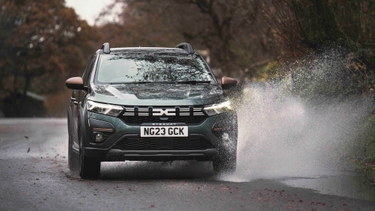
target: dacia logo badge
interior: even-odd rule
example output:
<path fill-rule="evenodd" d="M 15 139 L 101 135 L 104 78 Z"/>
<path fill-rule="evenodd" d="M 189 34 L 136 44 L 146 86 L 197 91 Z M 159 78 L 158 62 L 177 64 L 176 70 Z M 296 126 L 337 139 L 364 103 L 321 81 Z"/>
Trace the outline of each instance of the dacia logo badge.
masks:
<path fill-rule="evenodd" d="M 174 108 L 168 108 L 164 109 L 160 108 L 154 108 L 153 111 L 153 116 L 176 116 L 176 109 Z"/>

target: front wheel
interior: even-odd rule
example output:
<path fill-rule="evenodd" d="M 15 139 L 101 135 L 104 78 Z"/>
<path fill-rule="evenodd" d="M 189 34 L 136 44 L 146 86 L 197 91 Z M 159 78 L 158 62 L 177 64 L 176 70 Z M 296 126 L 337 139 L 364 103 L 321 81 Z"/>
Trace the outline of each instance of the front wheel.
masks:
<path fill-rule="evenodd" d="M 99 159 L 88 157 L 84 154 L 84 150 L 82 142 L 82 140 L 81 139 L 80 148 L 80 155 L 79 164 L 80 168 L 79 173 L 81 178 L 84 179 L 94 179 L 99 177 L 100 173 L 100 166 L 101 164 Z"/>
<path fill-rule="evenodd" d="M 76 171 L 78 168 L 78 154 L 73 151 L 72 144 L 70 139 L 69 137 L 68 146 L 68 165 L 70 170 L 72 171 Z"/>

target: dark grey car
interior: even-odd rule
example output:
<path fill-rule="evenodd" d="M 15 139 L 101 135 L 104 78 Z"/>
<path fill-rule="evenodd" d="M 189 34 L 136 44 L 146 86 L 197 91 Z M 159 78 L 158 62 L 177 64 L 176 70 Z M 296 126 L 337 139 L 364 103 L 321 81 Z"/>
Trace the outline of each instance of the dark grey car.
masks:
<path fill-rule="evenodd" d="M 106 161 L 144 160 L 157 161 L 191 160 L 206 161 L 212 161 L 214 169 L 219 172 L 224 171 L 234 171 L 236 166 L 237 140 L 237 116 L 223 90 L 236 86 L 236 80 L 224 76 L 221 86 L 216 80 L 208 64 L 188 43 L 182 43 L 173 48 L 110 48 L 107 42 L 93 56 L 82 77 L 73 77 L 66 81 L 67 87 L 73 90 L 68 115 L 69 147 L 69 165 L 72 170 L 78 169 L 82 178 L 94 178 L 100 176 L 100 162 Z"/>

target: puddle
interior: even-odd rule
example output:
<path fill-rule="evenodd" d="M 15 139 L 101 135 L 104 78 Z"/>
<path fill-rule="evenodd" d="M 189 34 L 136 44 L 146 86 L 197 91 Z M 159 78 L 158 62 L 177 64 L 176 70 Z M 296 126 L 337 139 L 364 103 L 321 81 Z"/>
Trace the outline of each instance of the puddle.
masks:
<path fill-rule="evenodd" d="M 296 178 L 283 180 L 282 183 L 290 186 L 311 189 L 323 194 L 335 195 L 340 196 L 353 198 L 358 199 L 371 201 L 375 201 L 375 184 L 372 184 L 365 176 L 354 173 L 345 173 L 347 174 L 336 175 L 324 176 L 309 178 Z"/>

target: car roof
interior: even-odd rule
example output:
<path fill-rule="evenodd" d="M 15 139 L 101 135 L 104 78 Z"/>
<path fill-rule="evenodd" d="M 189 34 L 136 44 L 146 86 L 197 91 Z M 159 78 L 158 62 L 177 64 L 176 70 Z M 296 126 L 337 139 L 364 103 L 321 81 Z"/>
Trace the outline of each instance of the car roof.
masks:
<path fill-rule="evenodd" d="M 182 49 L 166 47 L 116 47 L 114 48 L 110 48 L 111 51 L 115 51 L 132 50 L 151 50 L 149 51 L 156 50 L 182 50 Z"/>
<path fill-rule="evenodd" d="M 109 54 L 112 52 L 120 52 L 133 51 L 138 52 L 136 51 L 151 52 L 167 52 L 171 53 L 176 52 L 185 52 L 191 55 L 197 53 L 189 43 L 183 42 L 177 45 L 173 48 L 167 47 L 120 47 L 110 48 L 110 44 L 107 42 L 103 44 L 101 49 L 98 49 L 99 52 L 103 52 L 105 54 Z"/>
<path fill-rule="evenodd" d="M 110 54 L 127 53 L 169 53 L 173 54 L 176 53 L 182 55 L 180 54 L 184 54 L 188 55 L 188 54 L 185 50 L 178 48 L 157 47 L 117 47 L 115 48 L 110 48 Z"/>

